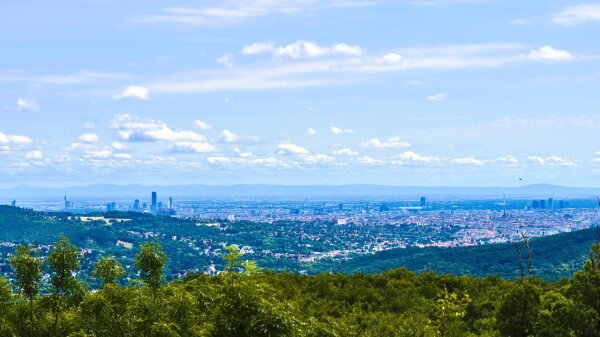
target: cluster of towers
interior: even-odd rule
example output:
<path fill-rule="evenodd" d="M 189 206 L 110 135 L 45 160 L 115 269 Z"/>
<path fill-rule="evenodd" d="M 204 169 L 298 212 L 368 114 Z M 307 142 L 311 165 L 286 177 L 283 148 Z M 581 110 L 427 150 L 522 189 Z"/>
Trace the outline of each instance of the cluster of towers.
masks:
<path fill-rule="evenodd" d="M 169 196 L 167 207 L 164 207 L 162 202 L 158 201 L 158 197 L 157 192 L 153 191 L 151 194 L 151 203 L 149 208 L 147 203 L 140 203 L 140 199 L 135 199 L 131 210 L 137 212 L 144 212 L 148 211 L 153 214 L 169 214 L 171 215 L 175 213 L 173 206 L 173 198 Z"/>

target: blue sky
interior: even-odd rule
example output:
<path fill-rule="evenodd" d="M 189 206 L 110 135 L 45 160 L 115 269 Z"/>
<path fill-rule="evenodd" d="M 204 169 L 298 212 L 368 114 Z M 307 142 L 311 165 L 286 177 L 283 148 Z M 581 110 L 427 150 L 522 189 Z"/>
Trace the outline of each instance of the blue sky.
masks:
<path fill-rule="evenodd" d="M 600 186 L 600 2 L 557 1 L 433 0 L 306 0 L 136 1 L 89 0 L 85 1 L 3 1 L 0 10 L 0 188 L 19 185 L 62 186 L 101 183 L 179 184 L 194 183 L 217 184 L 348 184 L 510 186 L 533 183 L 550 183 L 578 186 Z"/>

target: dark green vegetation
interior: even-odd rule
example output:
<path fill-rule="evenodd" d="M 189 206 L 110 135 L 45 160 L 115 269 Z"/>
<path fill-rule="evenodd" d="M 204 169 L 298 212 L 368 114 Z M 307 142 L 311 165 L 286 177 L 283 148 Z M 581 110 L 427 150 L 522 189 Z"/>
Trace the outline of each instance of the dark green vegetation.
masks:
<path fill-rule="evenodd" d="M 384 251 L 371 255 L 357 256 L 349 260 L 341 261 L 325 261 L 311 267 L 311 272 L 317 272 L 325 270 L 341 273 L 379 273 L 392 269 L 403 267 L 415 272 L 434 271 L 438 273 L 447 274 L 481 276 L 496 275 L 506 278 L 514 279 L 520 274 L 514 246 L 510 244 L 491 244 L 482 246 L 453 248 L 419 248 L 395 249 Z M 570 277 L 574 271 L 579 270 L 584 264 L 589 255 L 589 247 L 593 244 L 596 233 L 596 228 L 537 238 L 530 240 L 533 251 L 531 273 L 545 280 L 555 281 L 565 277 Z"/>
<path fill-rule="evenodd" d="M 80 268 L 80 278 L 96 288 L 99 284 L 96 279 L 91 277 L 96 261 L 103 257 L 114 256 L 125 266 L 132 266 L 135 262 L 135 254 L 141 244 L 152 239 L 159 240 L 170 259 L 165 263 L 165 275 L 167 280 L 174 280 L 188 273 L 207 272 L 212 265 L 216 270 L 223 270 L 226 261 L 221 258 L 224 245 L 250 246 L 253 250 L 246 252 L 245 257 L 270 270 L 296 272 L 305 271 L 311 275 L 325 272 L 348 273 L 378 273 L 401 267 L 417 272 L 431 271 L 450 274 L 480 276 L 497 275 L 509 279 L 515 279 L 520 275 L 514 248 L 511 244 L 503 244 L 458 248 L 414 248 L 389 250 L 370 255 L 357 255 L 345 260 L 324 259 L 313 263 L 302 263 L 291 254 L 329 251 L 339 249 L 347 233 L 330 231 L 330 229 L 341 231 L 343 226 L 331 226 L 324 224 L 277 222 L 271 224 L 242 221 L 233 223 L 221 220 L 219 226 L 207 226 L 205 222 L 135 213 L 96 214 L 102 216 L 132 219 L 124 222 L 114 221 L 109 225 L 102 221 L 81 221 L 80 217 L 65 213 L 45 213 L 0 205 L 0 273 L 11 274 L 12 270 L 8 264 L 8 258 L 15 250 L 15 244 L 33 244 L 39 251 L 40 257 L 44 260 L 48 257 L 50 245 L 64 235 L 79 247 L 85 249 Z M 530 240 L 533 250 L 532 273 L 542 279 L 552 281 L 571 277 L 574 272 L 581 269 L 588 256 L 588 250 L 594 240 L 595 230 L 591 229 Z M 320 241 L 309 241 L 294 235 L 286 235 L 286 228 L 291 226 L 303 227 L 297 231 L 311 237 L 323 237 Z M 117 239 L 133 244 L 133 250 L 116 245 Z M 132 279 L 137 276 L 132 268 L 127 268 L 125 278 Z M 364 242 L 374 239 L 368 236 Z"/>
<path fill-rule="evenodd" d="M 427 271 L 418 275 L 404 269 L 398 269 L 375 275 L 322 274 L 311 276 L 284 273 L 262 272 L 254 262 L 245 261 L 242 254 L 233 246 L 226 246 L 224 271 L 217 275 L 191 274 L 180 280 L 165 283 L 163 269 L 168 258 L 157 241 L 143 243 L 137 251 L 132 268 L 141 276 L 126 286 L 119 285 L 126 270 L 116 258 L 105 257 L 96 262 L 93 274 L 101 286 L 97 291 L 88 291 L 86 283 L 73 276 L 82 257 L 79 248 L 62 238 L 51 247 L 46 262 L 40 259 L 37 251 L 21 244 L 9 260 L 16 277 L 10 281 L 0 277 L 0 337 L 67 336 L 71 337 L 154 336 L 222 336 L 226 337 L 299 336 L 418 336 L 429 337 L 488 336 L 539 337 L 600 336 L 600 243 L 595 243 L 583 270 L 576 272 L 571 279 L 553 283 L 529 276 L 510 281 L 497 277 L 476 278 L 469 276 L 436 275 Z M 48 272 L 50 286 L 44 291 L 40 291 L 43 270 Z"/>

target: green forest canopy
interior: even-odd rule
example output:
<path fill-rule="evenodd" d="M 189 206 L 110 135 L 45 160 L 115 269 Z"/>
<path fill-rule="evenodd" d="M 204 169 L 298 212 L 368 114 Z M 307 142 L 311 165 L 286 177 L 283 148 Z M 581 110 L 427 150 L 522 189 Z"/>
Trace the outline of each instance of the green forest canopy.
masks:
<path fill-rule="evenodd" d="M 568 280 L 549 282 L 527 275 L 514 281 L 493 277 L 478 278 L 469 276 L 437 275 L 428 271 L 417 275 L 403 268 L 372 275 L 321 274 L 310 276 L 262 271 L 253 262 L 244 260 L 242 255 L 234 246 L 228 246 L 224 259 L 228 263 L 219 275 L 190 274 L 183 279 L 165 283 L 163 270 L 167 257 L 160 243 L 153 241 L 142 244 L 136 254 L 134 267 L 139 273 L 140 277 L 124 287 L 119 283 L 125 272 L 119 260 L 106 256 L 95 264 L 93 275 L 101 284 L 99 291 L 89 291 L 86 284 L 75 276 L 81 259 L 80 250 L 66 238 L 62 238 L 52 246 L 47 261 L 42 261 L 31 247 L 21 245 L 9 261 L 16 277 L 12 280 L 0 279 L 0 336 L 280 336 L 578 336 L 600 336 L 600 244 L 594 244 L 585 267 Z M 43 272 L 49 273 L 50 287 L 40 292 L 40 287 Z"/>

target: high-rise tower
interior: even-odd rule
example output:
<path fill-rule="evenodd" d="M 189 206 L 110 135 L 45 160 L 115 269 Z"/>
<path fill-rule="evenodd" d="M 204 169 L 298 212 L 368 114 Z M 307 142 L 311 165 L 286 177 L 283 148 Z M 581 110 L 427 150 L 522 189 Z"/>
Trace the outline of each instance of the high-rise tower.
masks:
<path fill-rule="evenodd" d="M 151 211 L 154 212 L 158 211 L 157 210 L 157 194 L 154 190 L 152 193 Z"/>

